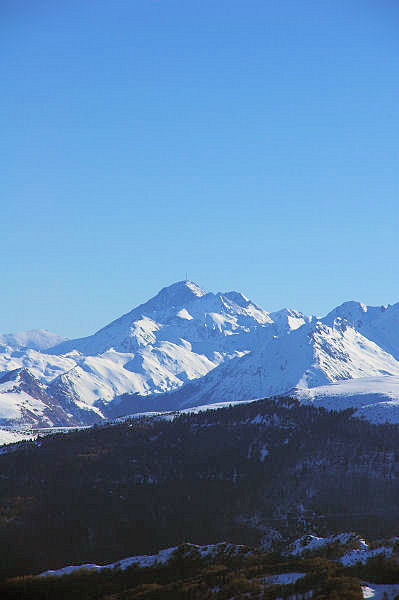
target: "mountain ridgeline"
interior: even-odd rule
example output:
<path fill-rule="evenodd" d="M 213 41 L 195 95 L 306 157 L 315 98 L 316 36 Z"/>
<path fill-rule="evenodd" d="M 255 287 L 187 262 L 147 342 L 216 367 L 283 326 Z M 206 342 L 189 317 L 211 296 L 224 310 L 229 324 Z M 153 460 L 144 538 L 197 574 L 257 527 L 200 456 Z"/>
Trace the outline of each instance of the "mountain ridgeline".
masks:
<path fill-rule="evenodd" d="M 340 408 L 353 407 L 372 422 L 399 422 L 399 304 L 371 308 L 357 302 L 346 302 L 321 319 L 289 309 L 268 313 L 238 292 L 207 293 L 190 281 L 181 281 L 161 290 L 157 295 L 88 337 L 65 341 L 46 331 L 2 336 L 0 351 L 0 429 L 100 423 L 108 418 L 156 410 L 174 410 L 222 402 L 233 402 L 290 394 L 304 403 Z"/>

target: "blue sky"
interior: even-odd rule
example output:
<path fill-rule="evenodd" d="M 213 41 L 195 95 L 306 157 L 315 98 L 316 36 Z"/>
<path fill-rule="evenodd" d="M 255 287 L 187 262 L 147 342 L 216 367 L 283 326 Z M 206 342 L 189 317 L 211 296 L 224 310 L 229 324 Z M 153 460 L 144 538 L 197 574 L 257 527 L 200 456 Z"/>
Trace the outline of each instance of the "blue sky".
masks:
<path fill-rule="evenodd" d="M 1 99 L 0 185 L 2 246 L 0 332 L 42 327 L 70 337 L 89 334 L 185 275 L 210 291 L 240 290 L 268 311 L 287 306 L 321 315 L 346 299 L 357 299 L 373 305 L 399 301 L 398 262 L 399 6 L 396 1 L 228 0 L 41 1 L 3 0 L 0 7 Z"/>

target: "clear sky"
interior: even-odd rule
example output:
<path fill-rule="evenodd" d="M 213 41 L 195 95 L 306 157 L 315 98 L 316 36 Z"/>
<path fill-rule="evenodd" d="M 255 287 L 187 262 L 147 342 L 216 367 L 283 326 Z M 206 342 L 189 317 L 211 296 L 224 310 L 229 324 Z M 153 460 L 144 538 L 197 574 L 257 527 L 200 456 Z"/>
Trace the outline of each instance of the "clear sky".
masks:
<path fill-rule="evenodd" d="M 1 290 L 0 333 L 42 327 L 70 337 L 87 335 L 156 293 L 161 288 L 187 276 L 209 291 L 240 290 L 268 311 L 290 306 L 308 313 L 323 314 L 344 300 L 357 299 L 373 305 L 399 301 L 398 253 L 399 209 L 399 3 L 395 0 L 95 0 L 2 0 L 0 7 L 0 98 Z"/>

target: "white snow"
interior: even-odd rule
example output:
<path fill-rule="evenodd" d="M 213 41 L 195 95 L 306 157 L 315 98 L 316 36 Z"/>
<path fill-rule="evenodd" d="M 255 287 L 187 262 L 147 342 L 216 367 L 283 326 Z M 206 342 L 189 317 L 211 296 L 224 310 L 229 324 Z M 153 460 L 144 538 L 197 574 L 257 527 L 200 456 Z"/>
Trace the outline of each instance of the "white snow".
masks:
<path fill-rule="evenodd" d="M 177 312 L 177 316 L 182 319 L 191 320 L 193 320 L 193 318 L 188 312 L 185 308 Z"/>
<path fill-rule="evenodd" d="M 257 398 L 294 394 L 300 401 L 333 408 L 356 407 L 359 414 L 375 422 L 399 421 L 399 303 L 392 306 L 369 307 L 357 302 L 346 302 L 321 319 L 286 308 L 269 314 L 238 292 L 207 293 L 191 281 L 181 281 L 163 289 L 153 298 L 122 316 L 92 335 L 81 339 L 64 341 L 51 348 L 46 346 L 58 336 L 42 330 L 2 335 L 0 339 L 5 345 L 0 348 L 0 374 L 22 367 L 28 368 L 34 376 L 50 386 L 50 392 L 60 391 L 77 407 L 103 416 L 98 406 L 119 401 L 118 397 L 125 393 L 143 396 L 168 394 L 168 404 L 176 409 L 252 400 Z M 21 409 L 13 405 L 18 398 L 11 395 L 2 401 L 4 418 L 18 418 Z M 29 344 L 40 347 L 42 351 L 20 346 Z"/>
<path fill-rule="evenodd" d="M 399 303 L 392 305 L 384 305 L 376 307 L 367 306 L 359 302 L 352 302 L 346 302 L 329 313 L 323 320 L 327 324 L 332 324 L 333 320 L 339 317 L 345 320 L 366 337 L 373 341 L 396 358 L 399 359 L 399 339 L 398 335 L 399 327 Z"/>
<path fill-rule="evenodd" d="M 379 555 L 390 556 L 392 555 L 392 547 L 381 546 L 373 549 L 369 549 L 367 544 L 362 548 L 352 550 L 344 554 L 340 559 L 341 563 L 346 566 L 352 566 L 358 563 L 365 564 L 369 559 Z"/>
<path fill-rule="evenodd" d="M 399 593 L 399 584 L 378 584 L 363 582 L 362 586 L 363 599 L 383 600 L 394 600 Z"/>
<path fill-rule="evenodd" d="M 163 393 L 179 389 L 188 381 L 200 378 L 223 362 L 237 356 L 242 356 L 250 351 L 256 342 L 259 328 L 270 328 L 271 320 L 267 314 L 238 293 L 218 294 L 207 294 L 192 282 L 180 282 L 163 290 L 154 298 L 113 322 L 92 336 L 78 340 L 70 340 L 50 350 L 52 356 L 62 353 L 61 360 L 74 361 L 61 371 L 58 383 L 66 387 L 72 396 L 91 406 L 98 400 L 109 402 L 116 396 L 126 393 L 145 395 Z"/>
<path fill-rule="evenodd" d="M 49 382 L 59 375 L 71 369 L 76 365 L 76 361 L 72 358 L 54 355 L 50 355 L 31 349 L 17 349 L 7 346 L 0 348 L 0 377 L 10 371 L 21 368 L 26 368 L 36 377 L 44 382 Z"/>
<path fill-rule="evenodd" d="M 159 551 L 156 555 L 149 555 L 135 556 L 119 560 L 111 564 L 103 565 L 98 565 L 90 563 L 86 564 L 67 566 L 57 570 L 49 570 L 42 573 L 38 576 L 60 576 L 72 573 L 82 569 L 95 570 L 100 571 L 104 569 L 110 569 L 117 568 L 123 570 L 133 565 L 143 568 L 153 566 L 159 564 L 164 564 L 168 562 L 178 548 L 177 546 Z M 198 551 L 202 558 L 209 556 L 214 556 L 219 552 L 223 552 L 228 554 L 247 553 L 246 546 L 227 544 L 222 542 L 205 546 L 200 546 L 193 544 L 186 544 L 186 549 L 188 553 L 192 550 Z"/>
<path fill-rule="evenodd" d="M 282 309 L 282 310 L 270 313 L 270 317 L 273 321 L 278 327 L 281 332 L 288 332 L 297 329 L 306 323 L 310 322 L 313 317 L 309 317 L 298 311 L 286 308 Z"/>
<path fill-rule="evenodd" d="M 169 549 L 162 550 L 155 555 L 149 555 L 137 556 L 126 558 L 111 564 L 103 565 L 103 566 L 90 563 L 78 565 L 67 566 L 57 570 L 49 570 L 39 575 L 40 576 L 60 576 L 73 573 L 74 572 L 83 569 L 100 571 L 104 569 L 108 569 L 119 568 L 123 570 L 133 565 L 136 565 L 142 568 L 153 566 L 156 564 L 163 564 L 167 562 L 178 547 L 168 548 Z"/>
<path fill-rule="evenodd" d="M 15 333 L 0 334 L 0 345 L 5 345 L 14 348 L 31 348 L 39 351 L 43 351 L 65 340 L 65 338 L 44 329 L 35 329 L 37 330 L 32 330 Z"/>
<path fill-rule="evenodd" d="M 39 400 L 32 397 L 23 391 L 15 392 L 8 391 L 3 394 L 0 389 L 0 419 L 17 419 L 21 417 L 23 408 L 42 414 L 46 408 L 45 404 Z"/>
<path fill-rule="evenodd" d="M 37 436 L 37 434 L 27 431 L 26 432 L 20 431 L 14 431 L 6 429 L 0 429 L 0 446 L 25 440 L 35 439 Z"/>
<path fill-rule="evenodd" d="M 296 389 L 292 394 L 302 402 L 337 410 L 353 407 L 357 409 L 357 415 L 363 415 L 369 420 L 376 423 L 389 421 L 393 423 L 399 423 L 399 376 L 393 376 L 366 377 L 355 379 L 350 379 L 308 389 Z"/>
<path fill-rule="evenodd" d="M 33 397 L 21 389 L 18 380 L 11 380 L 0 383 L 0 423 L 7 423 L 7 421 L 23 420 L 24 416 L 28 412 L 38 416 L 43 415 L 47 407 L 42 401 Z"/>
<path fill-rule="evenodd" d="M 182 399 L 181 407 L 199 404 L 250 399 L 288 394 L 292 389 L 305 389 L 328 384 L 335 381 L 385 375 L 399 376 L 399 362 L 351 328 L 336 326 L 331 328 L 318 321 L 301 326 L 288 334 L 270 340 L 267 329 L 260 332 L 257 345 L 250 353 L 243 357 L 230 360 L 212 371 L 196 382 L 189 383 L 175 395 L 177 404 L 179 394 Z"/>
<path fill-rule="evenodd" d="M 291 555 L 299 555 L 309 552 L 314 552 L 322 548 L 331 544 L 346 545 L 350 543 L 352 548 L 347 551 L 339 558 L 339 562 L 345 566 L 352 566 L 358 563 L 364 564 L 371 558 L 380 555 L 391 556 L 393 551 L 391 546 L 387 545 L 383 545 L 370 549 L 368 544 L 364 539 L 353 533 L 343 533 L 324 537 L 319 537 L 311 535 L 307 535 L 303 536 L 291 544 L 288 549 L 287 553 Z"/>

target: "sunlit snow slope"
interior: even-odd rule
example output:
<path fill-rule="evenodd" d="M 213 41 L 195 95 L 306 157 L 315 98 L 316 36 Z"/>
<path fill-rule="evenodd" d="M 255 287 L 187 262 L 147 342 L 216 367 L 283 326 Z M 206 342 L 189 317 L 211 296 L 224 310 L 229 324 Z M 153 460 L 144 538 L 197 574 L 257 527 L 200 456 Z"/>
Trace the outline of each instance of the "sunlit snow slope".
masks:
<path fill-rule="evenodd" d="M 217 368 L 199 380 L 190 383 L 177 392 L 168 395 L 179 408 L 209 403 L 233 401 L 286 394 L 294 389 L 298 390 L 323 387 L 327 389 L 332 382 L 373 377 L 383 381 L 399 374 L 399 362 L 374 343 L 339 319 L 330 327 L 318 321 L 306 324 L 288 334 L 271 340 L 265 339 L 265 344 L 260 344 L 249 354 L 241 358 L 237 358 Z"/>
<path fill-rule="evenodd" d="M 240 401 L 274 395 L 293 393 L 302 400 L 341 406 L 353 405 L 372 420 L 397 420 L 399 393 L 393 379 L 399 376 L 399 303 L 392 306 L 369 307 L 357 302 L 346 302 L 322 318 L 308 316 L 289 308 L 269 314 L 238 292 L 207 293 L 191 281 L 181 281 L 163 289 L 154 297 L 88 337 L 61 341 L 57 335 L 41 330 L 0 336 L 0 378 L 15 370 L 24 369 L 41 385 L 54 410 L 57 405 L 67 424 L 84 424 L 135 412 L 150 410 L 175 409 L 218 402 Z M 0 389 L 0 422 L 13 425 L 18 422 L 45 423 L 43 415 L 54 424 L 60 422 L 49 408 L 40 410 L 35 397 L 28 398 L 6 386 Z"/>

